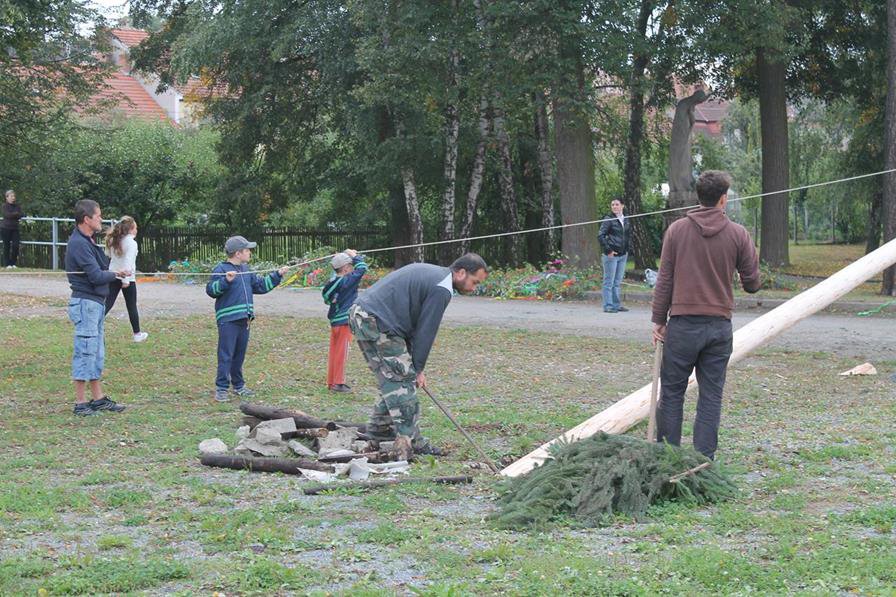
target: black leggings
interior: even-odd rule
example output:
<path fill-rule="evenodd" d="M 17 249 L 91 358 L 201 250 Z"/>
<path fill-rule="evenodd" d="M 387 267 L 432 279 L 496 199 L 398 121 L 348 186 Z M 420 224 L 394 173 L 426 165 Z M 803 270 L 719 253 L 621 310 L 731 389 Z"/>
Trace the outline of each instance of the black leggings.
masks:
<path fill-rule="evenodd" d="M 137 294 L 136 283 L 132 282 L 126 287 L 122 287 L 122 281 L 118 279 L 110 283 L 109 293 L 106 299 L 105 308 L 105 312 L 107 315 L 114 305 L 120 290 L 124 296 L 126 305 L 132 329 L 135 334 L 140 332 L 139 314 L 137 308 Z"/>
<path fill-rule="evenodd" d="M 17 229 L 0 229 L 0 236 L 3 242 L 3 266 L 16 265 L 18 257 L 20 244 L 20 231 Z"/>

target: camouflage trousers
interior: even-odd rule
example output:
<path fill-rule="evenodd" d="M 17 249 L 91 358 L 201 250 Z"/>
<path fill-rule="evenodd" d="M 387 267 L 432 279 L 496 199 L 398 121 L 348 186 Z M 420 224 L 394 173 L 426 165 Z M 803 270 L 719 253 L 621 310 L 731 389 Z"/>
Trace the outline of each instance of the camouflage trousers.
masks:
<path fill-rule="evenodd" d="M 376 376 L 381 396 L 374 405 L 366 433 L 374 440 L 383 441 L 394 440 L 397 435 L 407 436 L 414 443 L 420 438 L 419 425 L 420 407 L 416 391 L 416 372 L 404 338 L 379 332 L 375 317 L 367 313 L 356 304 L 349 309 L 349 326 L 370 369 Z"/>

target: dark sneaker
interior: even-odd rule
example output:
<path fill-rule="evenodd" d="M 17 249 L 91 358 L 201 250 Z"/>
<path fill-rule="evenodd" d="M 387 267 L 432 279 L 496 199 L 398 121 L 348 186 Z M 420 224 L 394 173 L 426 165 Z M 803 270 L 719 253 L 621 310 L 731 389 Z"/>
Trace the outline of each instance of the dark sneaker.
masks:
<path fill-rule="evenodd" d="M 244 386 L 240 388 L 233 390 L 234 394 L 242 398 L 250 398 L 256 395 L 254 391 Z"/>
<path fill-rule="evenodd" d="M 445 456 L 445 451 L 434 445 L 426 438 L 422 438 L 413 444 L 413 450 L 414 454 L 420 455 Z"/>
<path fill-rule="evenodd" d="M 91 409 L 95 411 L 102 411 L 121 412 L 125 410 L 126 406 L 119 404 L 105 396 L 103 398 L 96 400 L 92 400 L 88 403 Z"/>
<path fill-rule="evenodd" d="M 619 312 L 628 312 L 629 310 L 629 309 L 623 306 L 621 306 L 617 308 L 618 313 Z"/>
<path fill-rule="evenodd" d="M 75 403 L 73 410 L 73 414 L 77 416 L 94 416 L 100 414 L 92 408 L 89 403 Z"/>
<path fill-rule="evenodd" d="M 345 384 L 335 384 L 329 386 L 329 390 L 333 392 L 344 393 L 351 393 L 352 391 L 351 387 Z"/>
<path fill-rule="evenodd" d="M 215 401 L 220 402 L 226 402 L 230 400 L 230 396 L 227 389 L 216 389 L 214 396 Z"/>
<path fill-rule="evenodd" d="M 605 308 L 602 310 L 606 313 L 617 313 L 618 311 L 617 309 L 613 308 Z"/>

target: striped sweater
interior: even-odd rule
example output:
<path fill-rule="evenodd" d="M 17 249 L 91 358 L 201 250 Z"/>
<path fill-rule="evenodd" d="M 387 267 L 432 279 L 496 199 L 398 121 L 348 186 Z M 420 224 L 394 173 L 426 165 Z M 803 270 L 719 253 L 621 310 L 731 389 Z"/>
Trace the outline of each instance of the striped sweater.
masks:
<path fill-rule="evenodd" d="M 363 256 L 357 255 L 352 261 L 355 267 L 353 271 L 345 275 L 341 276 L 334 274 L 322 289 L 322 295 L 325 303 L 330 306 L 328 316 L 331 326 L 337 326 L 348 325 L 348 311 L 357 298 L 359 284 L 367 270 L 367 265 L 363 260 Z"/>
<path fill-rule="evenodd" d="M 206 293 L 211 297 L 216 299 L 215 304 L 216 319 L 218 323 L 248 319 L 254 319 L 254 313 L 253 294 L 266 294 L 281 283 L 281 277 L 278 272 L 273 272 L 263 277 L 253 273 L 237 275 L 232 282 L 228 282 L 225 276 L 228 271 L 243 272 L 250 272 L 247 265 L 237 266 L 225 260 L 214 268 L 210 279 L 206 287 Z"/>

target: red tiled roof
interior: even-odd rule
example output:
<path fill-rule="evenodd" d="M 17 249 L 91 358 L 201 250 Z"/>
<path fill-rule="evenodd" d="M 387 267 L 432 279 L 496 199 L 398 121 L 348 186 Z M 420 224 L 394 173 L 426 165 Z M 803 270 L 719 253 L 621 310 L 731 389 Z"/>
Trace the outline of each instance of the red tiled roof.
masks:
<path fill-rule="evenodd" d="M 162 108 L 140 84 L 136 79 L 120 72 L 115 72 L 105 82 L 108 87 L 90 99 L 91 103 L 95 104 L 102 100 L 111 99 L 117 100 L 116 109 L 120 111 L 127 117 L 136 117 L 151 120 L 169 120 L 167 113 Z"/>
<path fill-rule="evenodd" d="M 706 122 L 718 122 L 722 120 L 726 117 L 729 110 L 729 106 L 728 102 L 720 100 L 710 99 L 695 106 L 694 112 L 695 120 Z"/>
<path fill-rule="evenodd" d="M 110 33 L 119 40 L 126 46 L 130 48 L 137 45 L 149 36 L 149 32 L 143 30 L 131 28 L 116 28 L 110 30 Z"/>

